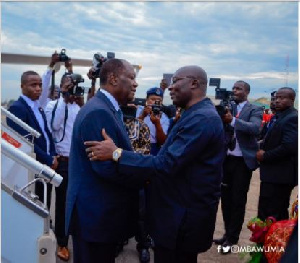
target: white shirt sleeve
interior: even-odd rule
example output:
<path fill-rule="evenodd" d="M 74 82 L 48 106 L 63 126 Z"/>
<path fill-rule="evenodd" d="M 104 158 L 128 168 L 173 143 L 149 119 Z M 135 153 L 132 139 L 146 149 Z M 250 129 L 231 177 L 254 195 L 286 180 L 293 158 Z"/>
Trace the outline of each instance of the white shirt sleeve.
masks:
<path fill-rule="evenodd" d="M 44 109 L 47 105 L 50 100 L 49 97 L 50 86 L 50 82 L 52 77 L 52 69 L 50 68 L 48 68 L 46 72 L 43 74 L 42 79 L 42 91 L 41 95 L 39 99 L 40 106 Z"/>
<path fill-rule="evenodd" d="M 65 116 L 65 110 L 66 104 L 63 99 L 64 98 L 59 98 L 57 107 L 54 113 L 53 124 L 51 125 L 52 118 L 53 112 L 55 105 L 57 102 L 57 100 L 53 101 L 50 101 L 47 105 L 45 111 L 46 116 L 48 125 L 50 130 L 53 131 L 58 131 L 63 127 Z"/>

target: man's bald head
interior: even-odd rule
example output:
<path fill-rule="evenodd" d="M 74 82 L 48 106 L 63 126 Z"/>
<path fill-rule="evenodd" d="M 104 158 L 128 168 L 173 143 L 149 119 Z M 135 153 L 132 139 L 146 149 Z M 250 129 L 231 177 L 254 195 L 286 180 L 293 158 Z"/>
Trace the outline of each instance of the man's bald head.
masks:
<path fill-rule="evenodd" d="M 207 84 L 207 75 L 205 71 L 201 67 L 193 65 L 185 66 L 178 69 L 174 74 L 172 79 L 172 83 L 169 87 L 170 94 L 174 105 L 184 108 L 189 108 L 189 107 L 205 98 L 206 94 Z"/>

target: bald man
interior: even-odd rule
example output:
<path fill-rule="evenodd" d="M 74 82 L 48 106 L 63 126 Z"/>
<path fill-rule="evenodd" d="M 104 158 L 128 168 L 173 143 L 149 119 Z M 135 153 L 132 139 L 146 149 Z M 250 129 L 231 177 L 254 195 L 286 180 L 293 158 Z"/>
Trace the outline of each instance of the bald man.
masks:
<path fill-rule="evenodd" d="M 207 81 L 206 71 L 197 66 L 186 66 L 177 70 L 173 76 L 169 89 L 173 104 L 186 110 L 174 126 L 157 156 L 147 156 L 125 150 L 117 147 L 104 131 L 102 132 L 105 140 L 101 142 L 86 142 L 88 156 L 91 161 L 108 160 L 114 162 L 122 176 L 133 174 L 143 177 L 150 182 L 147 186 L 147 216 L 149 231 L 155 243 L 154 262 L 159 263 L 171 262 L 176 263 L 197 263 L 197 253 L 206 251 L 211 247 L 220 193 L 220 189 L 224 148 L 224 135 L 222 122 L 212 102 L 206 97 Z"/>

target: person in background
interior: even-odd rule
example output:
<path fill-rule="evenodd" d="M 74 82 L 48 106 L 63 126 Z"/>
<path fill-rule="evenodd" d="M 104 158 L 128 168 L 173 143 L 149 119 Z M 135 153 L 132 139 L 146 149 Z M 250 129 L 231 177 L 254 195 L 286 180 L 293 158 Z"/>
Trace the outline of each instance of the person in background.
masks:
<path fill-rule="evenodd" d="M 149 127 L 150 131 L 151 151 L 150 150 L 151 155 L 156 155 L 161 147 L 164 143 L 166 139 L 169 126 L 170 122 L 169 119 L 165 113 L 161 111 L 163 98 L 163 90 L 156 87 L 148 89 L 147 93 L 145 106 L 138 106 L 136 116 L 141 120 Z"/>
<path fill-rule="evenodd" d="M 63 177 L 63 180 L 59 187 L 55 188 L 56 197 L 55 206 L 55 233 L 58 245 L 57 256 L 64 261 L 68 261 L 70 256 L 68 245 L 68 235 L 65 234 L 65 210 L 66 196 L 69 173 L 69 167 L 68 169 L 72 132 L 75 119 L 80 109 L 83 105 L 83 94 L 73 94 L 74 83 L 70 74 L 62 75 L 60 88 L 62 96 L 59 99 L 51 101 L 47 104 L 45 111 L 49 128 L 52 132 L 52 134 L 55 144 L 56 151 L 58 155 L 59 164 L 56 171 Z"/>
<path fill-rule="evenodd" d="M 298 183 L 298 112 L 294 107 L 294 103 L 296 95 L 295 91 L 288 87 L 283 87 L 276 92 L 275 99 L 275 107 L 276 111 L 275 120 L 272 125 L 268 130 L 266 134 L 260 149 L 256 154 L 256 158 L 260 163 L 260 179 L 261 179 L 259 200 L 258 209 L 258 217 L 263 220 L 270 216 L 275 217 L 277 221 L 287 219 L 289 218 L 288 210 L 291 192 Z"/>
<path fill-rule="evenodd" d="M 36 155 L 36 160 L 56 170 L 58 165 L 58 161 L 53 139 L 48 127 L 46 117 L 43 109 L 40 104 L 39 100 L 42 90 L 42 80 L 38 73 L 34 71 L 25 71 L 21 77 L 21 85 L 22 95 L 10 106 L 8 110 L 17 117 L 41 134 L 40 138 L 34 138 L 34 152 Z M 28 136 L 28 132 L 7 117 L 7 125 L 14 129 L 16 131 L 22 136 L 26 136 L 28 140 L 32 141 L 32 135 Z M 44 186 L 42 182 L 38 181 L 35 185 L 35 192 L 41 202 L 44 202 Z M 50 210 L 52 185 L 47 183 L 47 201 L 46 206 Z"/>
<path fill-rule="evenodd" d="M 225 229 L 225 233 L 222 238 L 213 241 L 222 246 L 221 254 L 227 254 L 231 252 L 231 247 L 238 242 L 240 233 L 243 225 L 246 205 L 247 201 L 247 195 L 253 171 L 258 167 L 258 163 L 256 159 L 256 153 L 258 149 L 258 144 L 257 139 L 262 119 L 263 109 L 248 102 L 248 96 L 250 92 L 250 85 L 246 82 L 241 80 L 234 83 L 233 90 L 233 98 L 236 104 L 232 111 L 228 110 L 222 118 L 224 123 L 230 125 L 234 130 L 234 137 L 233 142 L 230 148 L 227 152 L 223 166 L 221 205 Z"/>

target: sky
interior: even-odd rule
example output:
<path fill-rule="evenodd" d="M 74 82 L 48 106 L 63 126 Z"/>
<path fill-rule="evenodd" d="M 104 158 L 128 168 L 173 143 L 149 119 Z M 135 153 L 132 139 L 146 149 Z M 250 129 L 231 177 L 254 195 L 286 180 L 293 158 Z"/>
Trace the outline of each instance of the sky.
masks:
<path fill-rule="evenodd" d="M 271 92 L 286 85 L 298 90 L 298 2 L 293 2 L 1 2 L 1 52 L 50 56 L 56 50 L 66 49 L 66 54 L 72 58 L 92 59 L 94 54 L 98 52 L 104 55 L 108 52 L 114 52 L 117 58 L 125 59 L 134 64 L 143 65 L 137 76 L 138 87 L 136 97 L 145 98 L 147 89 L 158 86 L 164 73 L 174 73 L 178 68 L 188 65 L 198 65 L 206 71 L 209 78 L 221 78 L 221 88 L 231 89 L 235 81 L 240 80 L 247 81 L 251 87 L 250 99 L 265 97 L 269 98 Z M 34 70 L 42 75 L 48 66 L 1 64 L 1 101 L 18 98 L 21 93 L 20 76 L 25 70 Z M 89 68 L 73 66 L 73 71 L 82 75 L 85 79 L 84 86 L 90 88 L 90 80 L 85 76 Z M 208 96 L 214 96 L 216 87 L 208 87 Z M 56 75 L 56 84 L 64 71 L 64 67 Z M 168 92 L 164 101 L 169 101 Z"/>

